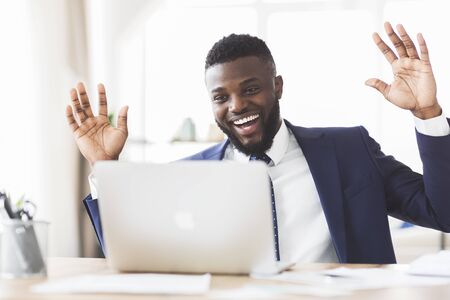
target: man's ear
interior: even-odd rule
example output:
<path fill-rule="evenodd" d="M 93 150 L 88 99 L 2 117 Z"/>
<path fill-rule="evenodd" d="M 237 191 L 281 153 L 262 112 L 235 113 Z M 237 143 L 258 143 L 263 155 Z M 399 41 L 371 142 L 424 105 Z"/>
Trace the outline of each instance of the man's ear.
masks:
<path fill-rule="evenodd" d="M 279 76 L 276 76 L 274 80 L 275 80 L 275 93 L 277 100 L 281 99 L 283 91 L 283 79 L 281 75 L 277 75 Z"/>

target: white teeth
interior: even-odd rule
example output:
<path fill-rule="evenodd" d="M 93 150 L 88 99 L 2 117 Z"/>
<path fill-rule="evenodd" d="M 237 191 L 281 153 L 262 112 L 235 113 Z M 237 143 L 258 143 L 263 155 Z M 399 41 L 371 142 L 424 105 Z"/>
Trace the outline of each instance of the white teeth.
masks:
<path fill-rule="evenodd" d="M 254 115 L 253 115 L 237 120 L 233 122 L 236 125 L 241 125 L 245 123 L 249 122 L 258 118 L 259 116 L 260 115 L 256 114 Z"/>

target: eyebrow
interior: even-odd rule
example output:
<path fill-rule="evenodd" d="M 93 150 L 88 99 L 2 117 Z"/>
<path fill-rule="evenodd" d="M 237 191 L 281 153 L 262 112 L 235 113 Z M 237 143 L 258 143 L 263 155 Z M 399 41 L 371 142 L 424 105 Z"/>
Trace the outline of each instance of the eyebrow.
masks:
<path fill-rule="evenodd" d="M 222 87 L 217 87 L 216 89 L 215 87 L 212 91 L 211 89 L 211 93 L 213 93 L 220 92 L 226 90 Z"/>
<path fill-rule="evenodd" d="M 255 81 L 259 81 L 259 79 L 255 77 L 253 77 L 248 79 L 247 79 L 240 83 L 239 82 L 239 86 L 241 86 L 241 87 L 248 84 L 253 82 Z M 221 92 L 225 90 L 223 87 L 218 87 L 211 90 L 211 93 Z"/>
<path fill-rule="evenodd" d="M 247 79 L 240 83 L 239 85 L 241 86 L 246 85 L 253 82 L 254 81 L 259 81 L 256 77 L 252 77 L 252 78 Z"/>

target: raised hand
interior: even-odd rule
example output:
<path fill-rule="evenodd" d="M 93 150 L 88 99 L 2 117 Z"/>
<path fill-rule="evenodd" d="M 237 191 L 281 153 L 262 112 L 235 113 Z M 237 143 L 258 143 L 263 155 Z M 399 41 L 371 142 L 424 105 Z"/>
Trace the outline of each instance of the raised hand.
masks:
<path fill-rule="evenodd" d="M 98 84 L 99 112 L 98 116 L 94 116 L 92 111 L 87 93 L 83 83 L 78 83 L 76 87 L 70 91 L 73 109 L 69 104 L 66 109 L 66 115 L 69 125 L 73 132 L 79 150 L 92 166 L 97 160 L 117 160 L 125 144 L 128 135 L 127 122 L 127 118 L 128 106 L 122 107 L 118 117 L 117 128 L 115 128 L 109 123 L 108 116 L 106 92 L 103 84 Z"/>
<path fill-rule="evenodd" d="M 376 89 L 390 102 L 401 108 L 409 110 L 416 116 L 422 119 L 427 119 L 438 116 L 442 113 L 441 108 L 437 101 L 436 94 L 436 84 L 429 58 L 428 48 L 424 39 L 420 32 L 417 36 L 420 52 L 420 57 L 414 44 L 402 25 L 397 25 L 398 35 L 393 29 L 390 23 L 386 22 L 384 25 L 386 33 L 394 46 L 398 55 L 398 57 L 393 51 L 381 38 L 378 33 L 373 33 L 373 40 L 388 61 L 391 65 L 394 76 L 394 80 L 390 85 L 377 78 L 371 78 L 366 81 L 366 85 L 370 86 Z"/>

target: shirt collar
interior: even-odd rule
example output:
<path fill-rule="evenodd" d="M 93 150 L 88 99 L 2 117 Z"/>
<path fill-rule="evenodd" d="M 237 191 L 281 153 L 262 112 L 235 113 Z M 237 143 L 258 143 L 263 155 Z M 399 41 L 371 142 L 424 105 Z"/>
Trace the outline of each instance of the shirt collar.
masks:
<path fill-rule="evenodd" d="M 289 142 L 289 134 L 288 129 L 283 120 L 282 119 L 282 123 L 280 127 L 273 140 L 273 143 L 271 147 L 266 153 L 272 160 L 275 166 L 276 165 L 282 160 L 282 159 L 288 148 Z"/>
<path fill-rule="evenodd" d="M 285 123 L 283 119 L 280 127 L 273 140 L 273 143 L 270 149 L 266 153 L 272 160 L 273 164 L 276 165 L 281 161 L 288 148 L 289 144 L 289 132 L 287 127 Z M 233 146 L 233 154 L 234 160 L 240 161 L 244 162 L 249 160 L 249 157 L 238 150 Z"/>

